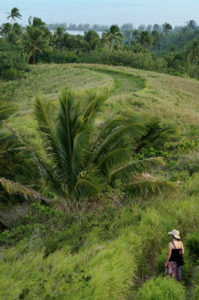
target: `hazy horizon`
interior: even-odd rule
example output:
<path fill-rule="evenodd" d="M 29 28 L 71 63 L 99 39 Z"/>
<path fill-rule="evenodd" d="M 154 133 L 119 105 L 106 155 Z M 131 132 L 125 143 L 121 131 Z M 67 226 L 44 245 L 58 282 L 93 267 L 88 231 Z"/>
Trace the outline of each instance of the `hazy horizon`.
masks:
<path fill-rule="evenodd" d="M 17 7 L 20 11 L 23 17 L 18 23 L 27 24 L 28 18 L 30 16 L 37 16 L 47 23 L 73 23 L 78 24 L 83 23 L 108 25 L 115 24 L 121 25 L 127 23 L 131 23 L 135 26 L 142 24 L 146 25 L 151 24 L 169 22 L 173 25 L 185 25 L 186 21 L 192 19 L 199 23 L 199 0 L 174 0 L 176 1 L 168 0 L 163 1 L 159 0 L 75 0 L 71 1 L 63 0 L 43 0 L 42 2 L 38 0 L 31 0 L 27 1 L 23 0 L 10 0 L 9 2 L 5 0 L 1 0 L 0 13 L 0 24 L 7 22 L 7 13 L 10 12 L 13 7 Z"/>

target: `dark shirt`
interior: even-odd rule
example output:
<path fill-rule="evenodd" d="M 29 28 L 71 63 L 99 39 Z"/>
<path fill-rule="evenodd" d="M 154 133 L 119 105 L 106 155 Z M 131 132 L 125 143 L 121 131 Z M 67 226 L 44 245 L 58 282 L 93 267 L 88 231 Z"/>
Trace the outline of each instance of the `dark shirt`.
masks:
<path fill-rule="evenodd" d="M 181 248 L 179 249 L 172 249 L 171 256 L 169 260 L 170 262 L 172 261 L 176 262 L 177 266 L 180 266 L 184 264 L 183 259 L 182 250 Z"/>

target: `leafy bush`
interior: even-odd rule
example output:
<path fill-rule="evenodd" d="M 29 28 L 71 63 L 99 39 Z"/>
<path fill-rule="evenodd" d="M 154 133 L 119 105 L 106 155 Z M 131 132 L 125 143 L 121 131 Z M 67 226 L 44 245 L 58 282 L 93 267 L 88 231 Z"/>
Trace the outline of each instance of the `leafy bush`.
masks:
<path fill-rule="evenodd" d="M 192 256 L 196 259 L 199 259 L 199 233 L 197 232 L 192 235 L 189 235 L 186 240 L 186 247 L 189 251 L 191 255 L 194 255 Z"/>
<path fill-rule="evenodd" d="M 199 269 L 197 265 L 196 267 L 192 268 L 192 278 L 191 285 L 192 287 L 190 295 L 190 299 L 199 300 Z"/>
<path fill-rule="evenodd" d="M 194 152 L 186 156 L 181 158 L 177 164 L 176 168 L 179 170 L 184 170 L 188 171 L 190 175 L 192 175 L 197 172 L 199 171 L 199 154 L 198 152 Z"/>
<path fill-rule="evenodd" d="M 163 249 L 160 255 L 157 256 L 155 260 L 155 266 L 157 274 L 164 274 L 165 270 L 165 264 L 166 258 L 168 254 L 168 247 L 167 247 Z"/>
<path fill-rule="evenodd" d="M 136 153 L 141 153 L 145 155 L 150 157 L 156 155 L 156 156 L 161 155 L 162 157 L 163 152 L 166 148 L 166 145 L 168 148 L 169 143 L 177 139 L 176 129 L 175 129 L 173 125 L 167 124 L 162 124 L 162 122 L 157 118 L 152 118 L 151 120 L 147 120 L 145 126 L 146 124 L 146 133 L 145 133 L 138 139 L 137 144 L 135 150 Z"/>
<path fill-rule="evenodd" d="M 198 195 L 199 193 L 199 184 L 198 186 L 199 175 L 198 173 L 194 173 L 191 177 L 189 175 L 189 178 L 184 185 L 184 190 L 190 195 Z"/>
<path fill-rule="evenodd" d="M 141 244 L 139 247 L 139 252 L 137 253 L 138 259 L 138 269 L 139 275 L 142 279 L 145 276 L 150 274 L 150 267 L 154 262 L 155 257 L 159 253 L 162 246 L 162 237 L 164 233 L 161 222 L 161 218 L 154 209 L 147 209 L 143 215 L 141 221 L 139 225 L 139 233 L 141 240 Z M 158 235 L 157 232 L 157 227 L 158 229 Z"/>
<path fill-rule="evenodd" d="M 160 71 L 166 70 L 166 65 L 164 59 L 154 59 L 151 53 L 134 53 L 133 51 L 121 50 L 111 52 L 106 50 L 103 50 L 99 51 L 91 51 L 89 54 L 85 53 L 81 53 L 78 57 L 78 62 L 89 63 L 105 64 L 114 65 L 118 65 L 129 66 L 135 68 L 150 70 L 162 70 Z"/>
<path fill-rule="evenodd" d="M 192 294 L 192 299 L 197 300 L 199 300 L 199 286 L 195 286 L 195 287 Z"/>
<path fill-rule="evenodd" d="M 13 80 L 18 78 L 19 77 L 19 73 L 15 68 L 12 68 L 4 70 L 2 72 L 2 78 L 6 80 Z"/>
<path fill-rule="evenodd" d="M 62 49 L 54 49 L 54 51 L 47 52 L 41 53 L 38 54 L 38 61 L 46 63 L 46 62 L 48 63 L 52 62 L 57 63 L 74 63 L 78 61 L 78 55 L 76 51 L 70 51 Z"/>
<path fill-rule="evenodd" d="M 165 277 L 166 278 L 159 277 L 156 279 L 151 279 L 146 282 L 139 291 L 138 293 L 137 300 L 184 300 L 186 299 L 185 290 L 183 286 L 179 283 L 178 283 L 171 278 Z"/>
<path fill-rule="evenodd" d="M 198 66 L 199 62 L 196 63 L 192 64 L 189 64 L 188 67 L 188 73 L 191 77 L 199 79 L 199 70 Z"/>
<path fill-rule="evenodd" d="M 118 66 L 118 65 L 125 66 L 147 70 L 155 70 L 163 72 L 166 72 L 167 68 L 165 60 L 161 58 L 154 58 L 151 53 L 147 52 L 142 53 L 136 53 L 132 51 L 126 50 L 120 50 L 111 52 L 107 50 L 102 49 L 88 52 L 84 52 L 73 50 L 58 49 L 54 49 L 54 51 L 41 53 L 38 56 L 38 61 L 42 62 L 46 62 L 51 63 L 49 62 L 62 63 L 75 63 L 73 62 L 82 63 L 89 63 L 104 64 Z"/>
<path fill-rule="evenodd" d="M 23 72 L 28 70 L 28 66 L 27 66 L 25 54 L 24 54 L 22 49 L 14 48 L 8 47 L 10 48 L 1 48 L 0 51 L 0 78 L 7 80 L 12 80 L 20 77 L 23 73 Z"/>

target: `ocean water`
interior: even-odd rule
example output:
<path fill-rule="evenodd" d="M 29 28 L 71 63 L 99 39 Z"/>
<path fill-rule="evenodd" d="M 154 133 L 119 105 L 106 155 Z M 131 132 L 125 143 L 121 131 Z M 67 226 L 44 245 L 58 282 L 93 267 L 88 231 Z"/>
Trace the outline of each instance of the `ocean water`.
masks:
<path fill-rule="evenodd" d="M 68 33 L 72 35 L 84 35 L 84 31 L 74 30 L 67 30 Z M 102 33 L 102 32 L 98 32 L 98 33 L 101 37 Z"/>

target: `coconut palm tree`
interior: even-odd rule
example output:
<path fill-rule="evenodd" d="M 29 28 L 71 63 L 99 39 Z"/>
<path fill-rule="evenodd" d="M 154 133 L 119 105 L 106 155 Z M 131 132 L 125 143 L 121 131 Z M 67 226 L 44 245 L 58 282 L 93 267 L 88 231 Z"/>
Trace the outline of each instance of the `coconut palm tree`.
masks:
<path fill-rule="evenodd" d="M 41 18 L 33 17 L 33 19 L 31 15 L 28 20 L 29 28 L 30 26 L 35 27 L 37 27 L 41 29 L 44 29 L 46 26 L 45 22 L 43 22 Z"/>
<path fill-rule="evenodd" d="M 121 44 L 122 38 L 123 40 L 123 35 L 120 30 L 118 26 L 116 25 L 112 25 L 109 30 L 104 30 L 104 31 L 102 35 L 102 40 L 103 40 L 109 44 L 110 49 L 111 53 L 112 51 L 115 43 L 117 46 L 117 48 L 119 48 Z"/>
<path fill-rule="evenodd" d="M 141 45 L 146 48 L 150 48 L 152 46 L 153 42 L 153 37 L 151 33 L 147 31 L 142 31 L 140 34 L 140 40 L 139 40 Z"/>
<path fill-rule="evenodd" d="M 49 40 L 45 35 L 43 31 L 39 28 L 29 26 L 31 27 L 28 27 L 26 34 L 24 37 L 24 41 L 25 49 L 26 49 L 28 53 L 27 60 L 29 63 L 36 64 L 37 53 L 41 53 L 46 50 L 49 50 L 50 48 L 49 44 Z"/>
<path fill-rule="evenodd" d="M 187 23 L 187 27 L 192 31 L 196 30 L 198 26 L 196 22 L 197 21 L 191 20 L 190 19 Z"/>
<path fill-rule="evenodd" d="M 188 61 L 190 62 L 194 62 L 198 61 L 199 57 L 199 40 L 194 40 L 190 47 L 189 46 L 188 55 Z"/>
<path fill-rule="evenodd" d="M 10 23 L 4 23 L 0 28 L 0 35 L 4 37 L 5 37 L 12 31 L 12 27 Z"/>
<path fill-rule="evenodd" d="M 172 29 L 172 28 L 171 24 L 167 23 L 164 23 L 163 25 L 163 29 L 166 34 L 168 34 Z"/>
<path fill-rule="evenodd" d="M 141 121 L 136 117 L 124 115 L 115 115 L 99 125 L 95 125 L 100 110 L 107 96 L 98 96 L 91 94 L 83 98 L 75 96 L 71 91 L 65 90 L 59 99 L 60 109 L 57 121 L 53 120 L 50 103 L 41 98 L 37 98 L 35 104 L 35 115 L 38 125 L 38 129 L 43 140 L 43 150 L 47 156 L 47 161 L 40 159 L 41 165 L 44 172 L 46 181 L 67 204 L 76 203 L 82 199 L 96 196 L 103 186 L 110 185 L 114 186 L 116 180 L 119 179 L 123 184 L 124 190 L 133 191 L 133 184 L 132 186 L 133 175 L 136 176 L 136 188 L 147 185 L 159 187 L 158 183 L 163 183 L 148 177 L 141 180 L 139 186 L 138 174 L 151 165 L 157 163 L 158 159 L 147 159 L 140 161 L 132 160 L 131 144 L 132 140 L 135 140 L 145 132 L 145 128 Z"/>
<path fill-rule="evenodd" d="M 166 47 L 168 47 L 169 39 L 169 32 L 171 32 L 172 28 L 171 24 L 168 23 L 164 23 L 163 26 L 163 31 L 165 32 L 166 36 Z"/>
<path fill-rule="evenodd" d="M 85 40 L 88 44 L 90 52 L 91 51 L 96 49 L 100 44 L 100 37 L 98 33 L 93 30 L 88 30 L 90 31 L 85 32 L 84 37 Z"/>
<path fill-rule="evenodd" d="M 7 18 L 7 19 L 11 19 L 11 23 L 17 19 L 21 19 L 22 18 L 22 14 L 21 16 L 19 9 L 15 7 L 11 10 L 11 11 Z"/>

